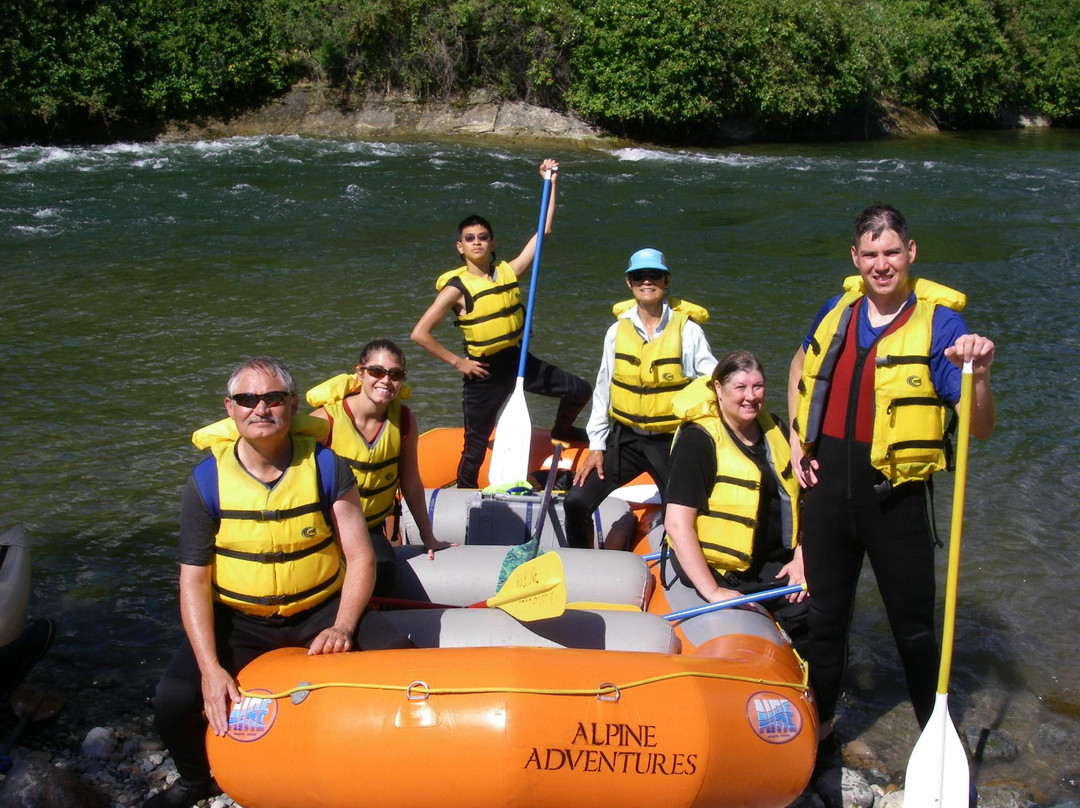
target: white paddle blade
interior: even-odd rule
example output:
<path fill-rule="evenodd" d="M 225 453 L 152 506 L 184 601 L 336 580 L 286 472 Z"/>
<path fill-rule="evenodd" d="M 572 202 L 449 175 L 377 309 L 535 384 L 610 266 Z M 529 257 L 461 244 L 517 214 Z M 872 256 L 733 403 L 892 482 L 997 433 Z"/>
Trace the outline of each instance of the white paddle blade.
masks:
<path fill-rule="evenodd" d="M 518 377 L 514 391 L 499 418 L 497 423 L 488 476 L 490 485 L 500 485 L 526 479 L 531 445 L 532 427 L 523 385 L 523 378 Z"/>
<path fill-rule="evenodd" d="M 968 808 L 970 787 L 968 758 L 948 710 L 947 693 L 937 693 L 932 715 L 914 747 L 909 759 L 905 780 L 904 799 L 905 808 Z"/>

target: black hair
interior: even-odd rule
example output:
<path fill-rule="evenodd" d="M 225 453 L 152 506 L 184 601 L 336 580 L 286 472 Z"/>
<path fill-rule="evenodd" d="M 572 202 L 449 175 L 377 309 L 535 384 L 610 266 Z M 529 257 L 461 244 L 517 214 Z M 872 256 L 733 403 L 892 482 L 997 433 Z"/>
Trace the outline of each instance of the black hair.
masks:
<path fill-rule="evenodd" d="M 483 226 L 494 239 L 494 234 L 493 229 L 489 221 L 477 214 L 470 214 L 457 225 L 459 241 L 462 233 L 465 228 L 477 225 Z"/>
<path fill-rule="evenodd" d="M 403 368 L 406 366 L 406 359 L 404 353 L 400 347 L 391 340 L 384 338 L 378 338 L 365 344 L 360 352 L 358 364 L 363 366 L 369 357 L 375 353 L 381 351 L 389 353 L 395 357 L 401 364 Z"/>

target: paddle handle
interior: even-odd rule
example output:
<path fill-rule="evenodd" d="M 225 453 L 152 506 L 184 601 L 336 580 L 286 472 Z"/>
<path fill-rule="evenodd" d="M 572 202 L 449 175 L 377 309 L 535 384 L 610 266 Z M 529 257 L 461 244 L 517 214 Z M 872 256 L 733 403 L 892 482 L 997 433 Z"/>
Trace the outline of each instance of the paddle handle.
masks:
<path fill-rule="evenodd" d="M 550 197 L 552 170 L 548 169 L 545 173 L 531 273 L 523 330 L 517 377 L 524 378 L 525 366 L 532 320 L 536 287 L 539 269 L 541 250 L 544 239 L 544 233 Z"/>
<path fill-rule="evenodd" d="M 541 502 L 537 524 L 532 541 L 538 544 L 542 534 L 551 500 L 554 482 L 559 470 L 559 462 L 562 449 L 570 444 L 552 439 L 553 453 Z"/>
<path fill-rule="evenodd" d="M 791 584 L 741 596 L 713 603 L 706 604 L 677 611 L 664 615 L 665 620 L 674 621 L 684 619 L 719 610 L 767 600 L 804 591 L 806 588 L 805 584 Z"/>
<path fill-rule="evenodd" d="M 972 360 L 964 362 L 961 378 L 961 389 L 959 407 L 953 493 L 942 641 L 937 694 L 947 694 L 953 649 L 963 515 L 966 486 L 966 471 L 969 445 L 973 379 Z"/>

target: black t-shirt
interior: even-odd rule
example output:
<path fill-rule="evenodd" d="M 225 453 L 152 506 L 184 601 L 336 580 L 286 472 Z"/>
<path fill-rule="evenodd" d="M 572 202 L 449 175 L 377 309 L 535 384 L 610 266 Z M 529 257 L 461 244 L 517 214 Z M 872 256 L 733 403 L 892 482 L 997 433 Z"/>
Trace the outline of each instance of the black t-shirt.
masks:
<path fill-rule="evenodd" d="M 179 563 L 194 566 L 209 566 L 213 561 L 213 545 L 218 526 L 217 520 L 213 519 L 199 492 L 193 476 L 189 476 L 182 496 L 179 542 Z M 335 455 L 334 501 L 340 498 L 352 488 L 357 487 L 356 479 L 348 465 L 341 457 Z M 276 482 L 272 485 L 266 485 L 268 490 L 272 489 Z"/>
<path fill-rule="evenodd" d="M 665 502 L 693 508 L 700 512 L 707 511 L 709 498 L 717 475 L 715 447 L 711 436 L 701 427 L 691 425 L 681 430 L 672 448 L 671 471 L 665 494 Z M 781 505 L 776 482 L 769 467 L 765 449 L 764 435 L 752 446 L 747 446 L 734 436 L 725 424 L 730 440 L 758 467 L 763 486 L 757 515 L 758 525 L 754 537 L 752 569 L 769 560 L 782 560 L 791 552 L 783 547 L 781 532 L 782 524 L 780 510 Z"/>

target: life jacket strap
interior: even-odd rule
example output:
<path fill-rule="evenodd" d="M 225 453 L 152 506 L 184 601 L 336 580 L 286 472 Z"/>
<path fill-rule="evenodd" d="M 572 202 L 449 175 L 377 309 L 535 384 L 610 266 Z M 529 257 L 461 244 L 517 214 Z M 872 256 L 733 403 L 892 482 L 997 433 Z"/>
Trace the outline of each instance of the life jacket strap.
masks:
<path fill-rule="evenodd" d="M 215 546 L 212 551 L 218 555 L 239 560 L 273 564 L 280 563 L 285 563 L 301 559 L 319 552 L 334 543 L 334 537 L 330 536 L 317 544 L 302 550 L 286 552 L 252 553 Z"/>

